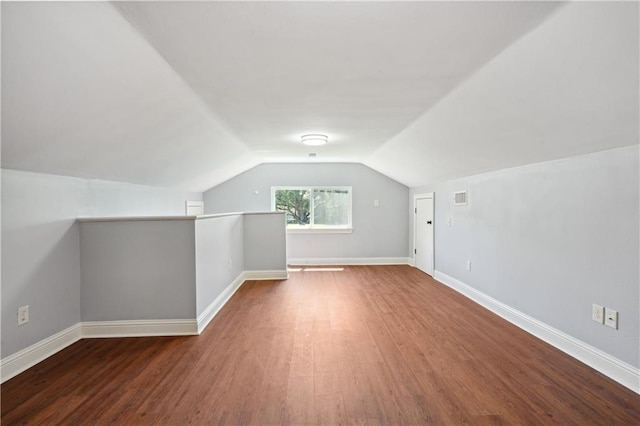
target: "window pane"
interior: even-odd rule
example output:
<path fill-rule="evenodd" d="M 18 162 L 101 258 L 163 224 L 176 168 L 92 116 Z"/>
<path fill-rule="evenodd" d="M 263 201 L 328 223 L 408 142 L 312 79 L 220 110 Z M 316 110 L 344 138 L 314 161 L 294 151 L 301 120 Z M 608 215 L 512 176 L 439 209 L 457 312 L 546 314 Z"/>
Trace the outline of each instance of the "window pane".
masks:
<path fill-rule="evenodd" d="M 287 225 L 310 225 L 310 190 L 287 190 L 279 189 L 275 191 L 275 209 L 278 211 L 282 211 L 287 213 Z"/>
<path fill-rule="evenodd" d="M 345 226 L 349 225 L 349 206 L 350 202 L 349 191 L 341 189 L 318 189 L 313 191 L 314 197 L 314 225 L 339 226 Z"/>

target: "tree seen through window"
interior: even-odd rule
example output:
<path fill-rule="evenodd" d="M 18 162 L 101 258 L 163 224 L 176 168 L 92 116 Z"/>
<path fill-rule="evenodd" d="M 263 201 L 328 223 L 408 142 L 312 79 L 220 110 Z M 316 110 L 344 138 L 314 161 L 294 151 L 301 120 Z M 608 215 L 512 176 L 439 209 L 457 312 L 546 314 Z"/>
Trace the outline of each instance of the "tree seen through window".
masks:
<path fill-rule="evenodd" d="M 351 226 L 351 189 L 346 187 L 323 187 L 319 188 L 272 188 L 274 210 L 287 212 L 287 225 L 291 228 L 345 228 Z"/>

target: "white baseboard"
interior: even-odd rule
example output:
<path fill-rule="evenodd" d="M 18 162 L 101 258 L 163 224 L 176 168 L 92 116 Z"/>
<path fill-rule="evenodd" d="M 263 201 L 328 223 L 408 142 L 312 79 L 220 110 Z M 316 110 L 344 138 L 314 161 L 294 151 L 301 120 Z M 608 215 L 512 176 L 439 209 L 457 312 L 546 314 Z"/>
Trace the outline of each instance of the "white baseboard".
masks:
<path fill-rule="evenodd" d="M 245 280 L 245 272 L 243 272 L 229 285 L 223 291 L 197 318 L 197 334 L 201 333 L 220 310 L 222 308 L 241 286 Z"/>
<path fill-rule="evenodd" d="M 83 338 L 143 337 L 148 336 L 169 336 L 198 335 L 238 289 L 245 280 L 259 280 L 284 279 L 288 278 L 287 271 L 247 271 L 240 274 L 211 304 L 197 319 L 157 320 L 94 321 L 78 323 L 58 333 L 0 360 L 0 379 L 2 383 L 14 377 L 24 371 Z"/>
<path fill-rule="evenodd" d="M 0 361 L 1 381 L 3 383 L 8 380 L 24 371 L 81 339 L 81 329 L 80 322 L 74 325 L 9 356 Z"/>
<path fill-rule="evenodd" d="M 410 264 L 412 258 L 404 257 L 373 257 L 369 258 L 288 258 L 288 264 L 293 265 L 320 265 L 324 266 L 329 265 L 387 265 Z"/>
<path fill-rule="evenodd" d="M 197 322 L 193 319 L 184 319 L 182 320 L 141 320 L 119 321 L 102 321 L 82 322 L 82 338 L 104 338 L 127 337 L 162 336 L 198 335 Z"/>
<path fill-rule="evenodd" d="M 264 271 L 244 271 L 244 280 L 281 280 L 289 278 L 287 270 L 268 270 Z"/>
<path fill-rule="evenodd" d="M 442 272 L 435 271 L 434 278 L 438 281 L 457 291 L 522 329 L 546 342 L 607 376 L 635 392 L 640 394 L 640 369 L 633 366 L 579 340 L 515 309 L 485 294 Z"/>
<path fill-rule="evenodd" d="M 245 281 L 250 280 L 273 280 L 288 279 L 288 272 L 285 270 L 271 270 L 269 271 L 245 271 L 238 276 L 198 317 L 197 322 L 197 334 L 201 333 L 220 310 L 236 292 Z"/>

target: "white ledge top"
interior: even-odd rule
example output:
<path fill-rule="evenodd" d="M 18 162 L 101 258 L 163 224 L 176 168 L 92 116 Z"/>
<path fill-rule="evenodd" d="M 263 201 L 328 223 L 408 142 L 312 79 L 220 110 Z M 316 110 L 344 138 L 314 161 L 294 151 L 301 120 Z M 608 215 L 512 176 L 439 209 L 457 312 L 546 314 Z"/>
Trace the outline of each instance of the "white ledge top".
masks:
<path fill-rule="evenodd" d="M 82 223 L 89 222 L 110 222 L 133 221 L 160 221 L 191 220 L 195 220 L 198 216 L 122 216 L 118 217 L 91 217 L 77 218 L 78 221 Z"/>
<path fill-rule="evenodd" d="M 238 212 L 215 214 L 195 216 L 147 216 L 131 216 L 109 217 L 83 217 L 77 218 L 78 222 L 84 223 L 97 222 L 112 222 L 135 221 L 169 221 L 192 220 L 198 220 L 241 215 L 257 215 L 280 214 L 286 214 L 283 212 L 275 212 L 269 211 L 267 212 Z"/>
<path fill-rule="evenodd" d="M 197 216 L 197 220 L 222 217 L 228 216 L 241 215 L 267 215 L 280 214 L 284 216 L 285 212 L 279 212 L 267 211 L 265 212 L 239 212 L 223 213 L 217 214 L 203 215 Z"/>

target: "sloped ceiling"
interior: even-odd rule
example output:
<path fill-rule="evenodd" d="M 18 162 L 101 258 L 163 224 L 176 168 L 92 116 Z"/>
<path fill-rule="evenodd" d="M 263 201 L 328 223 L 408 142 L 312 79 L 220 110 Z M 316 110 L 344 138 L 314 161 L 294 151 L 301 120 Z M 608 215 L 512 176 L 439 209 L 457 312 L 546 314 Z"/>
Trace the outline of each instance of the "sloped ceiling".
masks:
<path fill-rule="evenodd" d="M 366 164 L 410 186 L 527 164 L 632 145 L 639 143 L 639 52 L 638 3 L 579 3 L 565 6 L 538 28 L 520 39 L 449 93 L 446 97 L 367 158 Z"/>
<path fill-rule="evenodd" d="M 638 143 L 638 4 L 632 3 L 456 2 L 86 2 L 2 3 L 2 166 L 6 168 L 197 190 L 207 189 L 263 161 L 359 161 L 409 186 L 423 185 L 433 181 Z M 329 134 L 330 144 L 312 149 L 300 145 L 299 135 L 312 132 Z"/>

